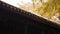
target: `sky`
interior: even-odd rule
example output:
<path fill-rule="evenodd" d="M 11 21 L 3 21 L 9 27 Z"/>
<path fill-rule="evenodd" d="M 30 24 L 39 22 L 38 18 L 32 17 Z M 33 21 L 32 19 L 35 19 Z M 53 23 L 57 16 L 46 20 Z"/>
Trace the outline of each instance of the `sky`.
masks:
<path fill-rule="evenodd" d="M 32 3 L 32 0 L 0 0 L 3 1 L 9 4 L 14 6 L 19 7 L 17 4 L 18 3 L 22 5 L 24 4 L 22 3 Z M 48 0 L 43 0 L 43 2 L 46 2 Z"/>
<path fill-rule="evenodd" d="M 30 2 L 31 4 L 31 0 L 0 0 L 2 1 L 14 6 L 18 7 L 17 3 L 21 4 L 21 6 L 23 1 L 23 3 L 27 3 Z"/>

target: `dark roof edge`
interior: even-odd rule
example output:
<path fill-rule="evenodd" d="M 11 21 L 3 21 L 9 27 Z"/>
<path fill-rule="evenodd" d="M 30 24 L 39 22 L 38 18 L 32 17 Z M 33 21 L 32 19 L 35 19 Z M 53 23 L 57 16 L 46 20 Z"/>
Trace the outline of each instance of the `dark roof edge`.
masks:
<path fill-rule="evenodd" d="M 42 22 L 43 23 L 51 26 L 56 28 L 60 29 L 60 25 L 51 21 L 50 21 L 38 16 L 31 13 L 23 10 L 10 5 L 1 1 L 0 2 L 0 7 L 10 10 L 12 12 L 22 15 L 26 17 L 34 20 L 38 22 Z"/>

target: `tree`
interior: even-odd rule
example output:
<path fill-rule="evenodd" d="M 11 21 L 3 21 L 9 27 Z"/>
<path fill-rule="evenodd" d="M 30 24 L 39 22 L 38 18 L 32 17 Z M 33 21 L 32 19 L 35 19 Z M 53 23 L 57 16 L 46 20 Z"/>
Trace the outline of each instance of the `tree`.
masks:
<path fill-rule="evenodd" d="M 59 15 L 58 15 L 58 18 L 60 16 L 60 0 L 48 0 L 47 2 L 43 2 L 43 0 L 39 0 L 39 4 L 41 2 L 42 3 L 42 7 L 38 7 L 37 5 L 36 7 L 38 7 L 38 8 L 36 8 L 36 11 L 38 12 L 38 14 L 40 14 L 41 16 L 43 16 L 49 19 L 50 19 L 58 13 Z M 38 1 L 38 0 L 35 0 L 35 2 Z M 44 12 L 41 14 L 41 12 Z M 34 6 L 35 6 L 35 5 Z M 42 11 L 41 10 L 42 10 Z M 35 11 L 34 12 L 35 12 Z M 56 17 L 57 17 L 57 16 Z"/>

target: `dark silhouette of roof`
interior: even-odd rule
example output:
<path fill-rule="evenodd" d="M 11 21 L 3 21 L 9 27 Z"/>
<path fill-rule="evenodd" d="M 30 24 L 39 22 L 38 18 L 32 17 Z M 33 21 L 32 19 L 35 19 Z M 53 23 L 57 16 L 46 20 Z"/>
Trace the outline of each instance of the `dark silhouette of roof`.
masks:
<path fill-rule="evenodd" d="M 36 15 L 31 13 L 18 8 L 10 5 L 1 1 L 0 2 L 0 7 L 10 11 L 18 14 L 28 18 L 34 20 L 38 22 L 41 22 L 47 25 L 49 25 L 53 27 L 58 28 L 60 29 L 60 24 L 55 23 L 51 21 L 47 20 L 42 17 L 40 17 Z"/>

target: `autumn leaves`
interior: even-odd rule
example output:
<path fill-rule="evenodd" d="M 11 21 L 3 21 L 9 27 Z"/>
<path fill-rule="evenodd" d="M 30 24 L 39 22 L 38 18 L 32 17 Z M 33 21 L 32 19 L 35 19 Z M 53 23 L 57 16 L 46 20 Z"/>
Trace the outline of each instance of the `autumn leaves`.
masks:
<path fill-rule="evenodd" d="M 35 0 L 35 2 L 38 1 L 40 1 L 35 4 L 37 5 L 33 4 L 34 6 L 34 10 L 35 8 L 34 13 L 35 11 L 38 15 L 39 14 L 44 17 L 50 19 L 57 20 L 58 22 L 58 19 L 60 23 L 60 21 L 58 17 L 60 16 L 60 0 L 46 0 L 44 3 L 43 0 Z M 36 9 L 36 7 L 37 7 L 37 8 Z M 57 14 L 59 15 L 56 15 Z M 54 18 L 55 17 L 57 18 Z"/>

